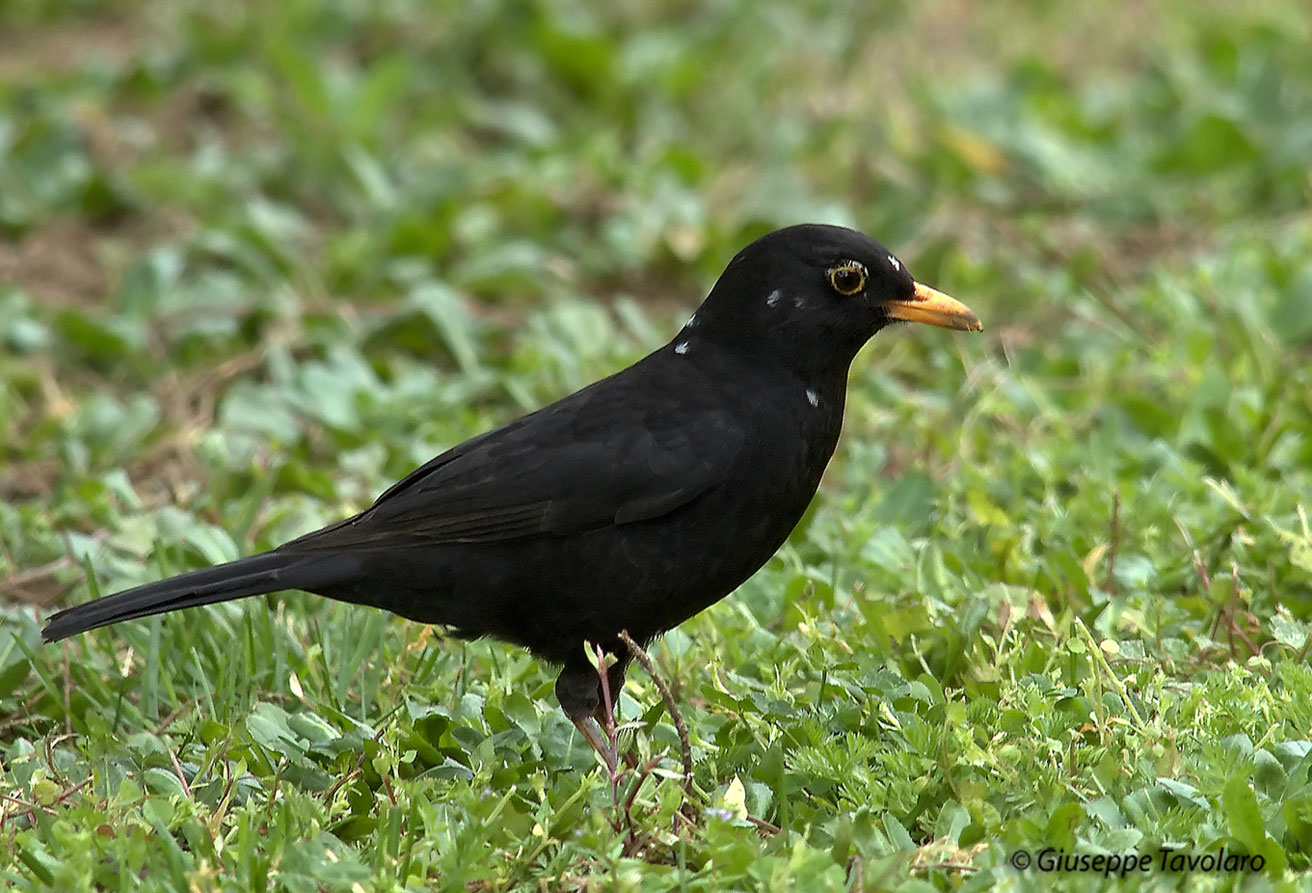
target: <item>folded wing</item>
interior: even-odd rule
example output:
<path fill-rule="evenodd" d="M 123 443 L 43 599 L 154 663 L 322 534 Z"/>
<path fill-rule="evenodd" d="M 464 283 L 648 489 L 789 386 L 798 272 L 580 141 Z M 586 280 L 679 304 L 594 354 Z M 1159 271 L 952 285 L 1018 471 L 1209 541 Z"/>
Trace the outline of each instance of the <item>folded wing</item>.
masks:
<path fill-rule="evenodd" d="M 746 440 L 741 428 L 724 406 L 699 406 L 696 394 L 640 386 L 599 388 L 600 382 L 561 401 L 451 449 L 422 466 L 382 494 L 370 508 L 356 516 L 286 544 L 279 551 L 314 551 L 352 546 L 494 542 L 541 534 L 569 535 L 610 525 L 640 522 L 672 513 L 726 479 Z"/>

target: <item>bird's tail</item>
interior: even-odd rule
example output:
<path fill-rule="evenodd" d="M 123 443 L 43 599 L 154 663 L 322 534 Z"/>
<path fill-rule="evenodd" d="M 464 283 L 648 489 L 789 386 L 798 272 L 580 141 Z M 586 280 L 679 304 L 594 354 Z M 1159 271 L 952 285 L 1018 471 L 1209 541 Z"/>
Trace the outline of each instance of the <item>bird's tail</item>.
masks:
<path fill-rule="evenodd" d="M 341 556 L 296 554 L 274 551 L 187 573 L 160 581 L 139 586 L 58 612 L 52 616 L 42 632 L 43 641 L 53 642 L 93 629 L 118 622 L 172 611 L 288 589 L 313 589 L 342 580 Z"/>

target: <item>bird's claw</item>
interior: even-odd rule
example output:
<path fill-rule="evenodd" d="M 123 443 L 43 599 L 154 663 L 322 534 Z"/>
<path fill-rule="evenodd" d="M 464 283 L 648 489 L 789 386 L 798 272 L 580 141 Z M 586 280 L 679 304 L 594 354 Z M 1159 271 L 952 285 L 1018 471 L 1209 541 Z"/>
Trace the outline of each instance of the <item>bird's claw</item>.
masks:
<path fill-rule="evenodd" d="M 606 740 L 596 720 L 591 717 L 576 718 L 570 717 L 576 727 L 605 764 L 612 778 L 618 773 L 618 753 L 613 743 Z"/>

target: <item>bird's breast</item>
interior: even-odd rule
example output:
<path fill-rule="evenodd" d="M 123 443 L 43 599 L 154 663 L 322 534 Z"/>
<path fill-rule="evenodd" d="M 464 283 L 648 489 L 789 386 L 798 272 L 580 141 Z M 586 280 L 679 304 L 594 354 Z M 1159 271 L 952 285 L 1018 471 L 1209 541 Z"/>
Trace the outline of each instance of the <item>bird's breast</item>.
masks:
<path fill-rule="evenodd" d="M 685 507 L 664 518 L 612 528 L 602 536 L 614 545 L 618 564 L 629 572 L 629 584 L 615 602 L 616 617 L 625 616 L 630 627 L 640 617 L 649 627 L 640 631 L 649 636 L 667 630 L 727 595 L 758 570 L 777 551 L 800 520 L 816 492 L 826 466 L 833 453 L 841 426 L 841 395 L 825 394 L 830 412 L 816 407 L 800 389 L 794 401 L 756 402 L 744 421 L 749 430 L 726 478 Z"/>

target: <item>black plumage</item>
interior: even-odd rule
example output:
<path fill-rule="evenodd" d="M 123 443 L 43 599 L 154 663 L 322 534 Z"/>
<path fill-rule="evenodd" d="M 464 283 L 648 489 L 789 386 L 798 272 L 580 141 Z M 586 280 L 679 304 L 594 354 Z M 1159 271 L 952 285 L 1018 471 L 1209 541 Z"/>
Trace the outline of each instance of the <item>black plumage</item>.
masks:
<path fill-rule="evenodd" d="M 980 323 L 961 303 L 917 284 L 890 252 L 858 231 L 808 224 L 772 232 L 746 247 L 730 263 L 701 307 L 672 341 L 632 366 L 541 409 L 446 451 L 387 490 L 366 511 L 264 553 L 132 589 L 54 614 L 42 634 L 48 642 L 127 619 L 285 589 L 303 590 L 346 602 L 380 607 L 416 621 L 446 626 L 465 636 L 496 636 L 563 667 L 555 688 L 563 709 L 597 747 L 598 678 L 585 655 L 585 643 L 597 643 L 620 658 L 610 674 L 614 693 L 622 683 L 628 654 L 616 637 L 621 630 L 647 642 L 730 593 L 761 566 L 785 540 L 813 497 L 840 435 L 849 365 L 859 349 L 883 326 L 901 319 L 976 331 Z"/>

